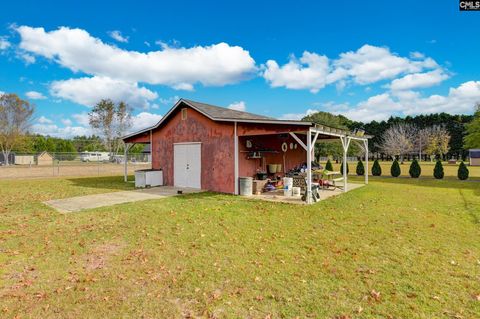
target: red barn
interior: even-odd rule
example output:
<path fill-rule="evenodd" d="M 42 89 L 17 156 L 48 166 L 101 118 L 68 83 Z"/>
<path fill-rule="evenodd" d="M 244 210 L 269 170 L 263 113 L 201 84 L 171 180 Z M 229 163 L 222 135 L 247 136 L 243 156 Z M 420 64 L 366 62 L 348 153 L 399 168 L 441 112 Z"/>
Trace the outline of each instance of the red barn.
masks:
<path fill-rule="evenodd" d="M 163 169 L 164 185 L 199 188 L 218 192 L 238 194 L 238 176 L 254 176 L 257 172 L 266 170 L 269 164 L 280 164 L 277 175 L 281 176 L 290 169 L 303 163 L 308 163 L 312 156 L 305 150 L 309 148 L 313 151 L 314 142 L 321 139 L 341 139 L 347 148 L 351 138 L 365 140 L 365 137 L 354 137 L 347 132 L 302 121 L 279 120 L 268 117 L 192 101 L 181 98 L 156 125 L 126 136 L 122 139 L 129 145 L 136 143 L 151 144 L 153 169 Z M 309 134 L 311 139 L 306 139 Z"/>

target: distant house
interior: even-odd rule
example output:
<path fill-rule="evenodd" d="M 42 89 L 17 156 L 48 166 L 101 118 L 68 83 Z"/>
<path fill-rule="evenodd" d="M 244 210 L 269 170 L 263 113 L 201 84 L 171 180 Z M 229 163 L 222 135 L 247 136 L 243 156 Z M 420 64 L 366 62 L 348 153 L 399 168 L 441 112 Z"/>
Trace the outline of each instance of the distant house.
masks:
<path fill-rule="evenodd" d="M 46 151 L 43 152 L 37 156 L 37 165 L 41 165 L 45 166 L 49 165 L 50 167 L 53 163 L 53 156 Z"/>
<path fill-rule="evenodd" d="M 15 158 L 14 164 L 17 165 L 33 165 L 35 164 L 35 160 L 33 155 L 16 155 Z"/>
<path fill-rule="evenodd" d="M 470 162 L 470 166 L 480 166 L 480 149 L 470 149 L 469 152 Z"/>

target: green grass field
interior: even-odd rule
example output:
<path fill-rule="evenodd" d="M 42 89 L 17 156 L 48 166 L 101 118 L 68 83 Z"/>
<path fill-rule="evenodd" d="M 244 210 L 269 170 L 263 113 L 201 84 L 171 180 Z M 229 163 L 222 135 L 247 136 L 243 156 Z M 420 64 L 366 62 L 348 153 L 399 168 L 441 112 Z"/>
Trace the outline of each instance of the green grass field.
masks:
<path fill-rule="evenodd" d="M 373 178 L 368 186 L 311 206 L 298 206 L 257 201 L 233 196 L 206 193 L 127 204 L 68 214 L 60 214 L 43 205 L 41 201 L 78 195 L 107 192 L 131 188 L 132 184 L 124 184 L 121 177 L 0 181 L 0 318 L 175 318 L 179 317 L 248 318 L 479 318 L 480 307 L 480 182 L 474 182 Z"/>

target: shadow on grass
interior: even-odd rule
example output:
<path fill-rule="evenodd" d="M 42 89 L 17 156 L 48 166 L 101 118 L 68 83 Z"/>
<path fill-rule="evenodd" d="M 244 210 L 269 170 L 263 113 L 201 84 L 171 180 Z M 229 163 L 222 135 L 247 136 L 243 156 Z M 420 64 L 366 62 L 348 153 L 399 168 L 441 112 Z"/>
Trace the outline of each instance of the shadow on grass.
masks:
<path fill-rule="evenodd" d="M 135 189 L 133 181 L 125 182 L 124 183 L 123 176 L 103 176 L 99 177 L 95 177 L 75 178 L 68 178 L 67 180 L 76 186 L 80 187 L 89 188 L 93 188 L 109 190 L 131 190 Z"/>
<path fill-rule="evenodd" d="M 377 182 L 393 184 L 399 184 L 412 185 L 426 187 L 458 189 L 470 189 L 474 190 L 474 195 L 480 196 L 480 180 L 471 180 L 463 181 L 456 179 L 452 178 L 448 178 L 440 180 L 433 179 L 427 178 L 421 178 L 417 179 L 409 177 L 386 177 L 369 177 L 369 180 L 373 182 Z"/>

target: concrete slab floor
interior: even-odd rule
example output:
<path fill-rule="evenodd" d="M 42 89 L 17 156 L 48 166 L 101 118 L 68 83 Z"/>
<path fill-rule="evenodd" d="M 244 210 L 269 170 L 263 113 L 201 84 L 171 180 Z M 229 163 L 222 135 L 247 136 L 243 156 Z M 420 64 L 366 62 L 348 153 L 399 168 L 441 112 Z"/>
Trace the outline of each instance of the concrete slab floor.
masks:
<path fill-rule="evenodd" d="M 76 212 L 83 210 L 115 205 L 125 203 L 147 200 L 154 199 L 158 199 L 172 196 L 176 196 L 178 191 L 181 190 L 185 194 L 201 192 L 203 190 L 188 188 L 182 188 L 165 186 L 129 191 L 125 191 L 88 195 L 48 201 L 43 203 L 62 213 Z"/>
<path fill-rule="evenodd" d="M 280 191 L 275 191 L 271 192 L 263 193 L 259 195 L 254 195 L 247 197 L 249 198 L 263 200 L 267 201 L 278 202 L 303 205 L 307 203 L 301 200 L 301 196 L 283 196 L 283 190 L 278 190 Z M 343 189 L 338 189 L 338 188 L 334 190 L 330 189 L 321 190 L 319 191 L 320 197 L 320 201 L 327 199 L 334 196 L 338 196 L 344 194 Z M 355 189 L 365 186 L 365 184 L 348 183 L 348 188 L 347 193 Z"/>

